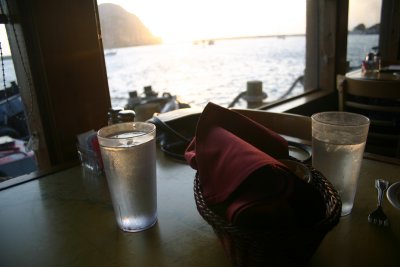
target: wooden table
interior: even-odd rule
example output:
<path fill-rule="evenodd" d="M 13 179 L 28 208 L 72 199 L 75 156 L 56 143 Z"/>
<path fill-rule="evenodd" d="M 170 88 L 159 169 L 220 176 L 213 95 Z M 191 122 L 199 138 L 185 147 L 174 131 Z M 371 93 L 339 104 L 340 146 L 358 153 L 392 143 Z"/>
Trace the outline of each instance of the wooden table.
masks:
<path fill-rule="evenodd" d="M 216 266 L 220 267 L 231 266 L 210 226 L 200 217 L 195 207 L 193 196 L 193 179 L 195 172 L 187 165 L 173 160 L 158 151 L 157 160 L 158 182 L 158 209 L 159 219 L 155 227 L 140 233 L 125 233 L 117 228 L 105 178 L 87 173 L 79 166 L 74 167 L 0 191 L 0 266 L 69 266 L 178 266 L 203 267 Z M 400 211 L 391 206 L 385 198 L 384 208 L 391 221 L 391 228 L 381 228 L 367 222 L 367 215 L 376 206 L 376 192 L 374 185 L 374 178 L 384 178 L 394 182 L 400 180 L 400 166 L 364 159 L 354 209 L 350 216 L 342 217 L 338 226 L 326 236 L 308 266 L 400 266 Z"/>
<path fill-rule="evenodd" d="M 400 83 L 400 72 L 377 72 L 373 71 L 363 72 L 360 70 L 356 70 L 350 72 L 346 74 L 346 78 L 357 80 L 366 81 L 370 80 L 385 81 L 399 81 Z"/>

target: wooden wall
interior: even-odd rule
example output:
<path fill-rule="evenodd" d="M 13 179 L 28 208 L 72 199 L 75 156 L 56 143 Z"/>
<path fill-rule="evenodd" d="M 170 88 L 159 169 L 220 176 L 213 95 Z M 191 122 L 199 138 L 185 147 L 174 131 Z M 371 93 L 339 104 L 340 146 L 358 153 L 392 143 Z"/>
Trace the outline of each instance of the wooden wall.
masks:
<path fill-rule="evenodd" d="M 379 44 L 382 60 L 388 62 L 400 62 L 400 0 L 382 0 L 382 7 L 380 31 L 380 37 Z"/>
<path fill-rule="evenodd" d="M 64 163 L 77 160 L 76 143 L 76 135 L 91 129 L 96 130 L 105 125 L 107 121 L 107 110 L 111 106 L 99 23 L 97 16 L 97 2 L 93 0 L 73 0 L 63 1 L 41 0 L 31 1 L 27 0 L 7 1 L 2 0 L 2 4 L 6 7 L 12 22 L 6 25 L 11 47 L 18 79 L 23 91 L 23 98 L 28 110 L 32 109 L 28 122 L 31 133 L 36 133 L 40 141 L 40 147 L 36 154 L 41 170 Z"/>

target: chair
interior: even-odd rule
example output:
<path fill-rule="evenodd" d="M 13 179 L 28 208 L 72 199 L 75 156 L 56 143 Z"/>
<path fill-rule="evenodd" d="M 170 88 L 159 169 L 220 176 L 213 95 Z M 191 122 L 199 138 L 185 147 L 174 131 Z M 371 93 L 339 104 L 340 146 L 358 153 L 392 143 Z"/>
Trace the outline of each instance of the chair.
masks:
<path fill-rule="evenodd" d="M 286 137 L 296 139 L 306 144 L 310 144 L 312 139 L 311 130 L 311 117 L 287 113 L 278 113 L 252 109 L 231 109 L 237 112 Z M 189 137 L 193 136 L 198 119 L 201 114 L 202 110 L 197 108 L 185 108 L 171 111 L 164 113 L 157 114 L 157 118 L 180 132 L 184 129 L 183 135 Z M 150 121 L 154 123 L 154 117 Z"/>
<path fill-rule="evenodd" d="M 235 109 L 233 110 L 253 120 L 279 134 L 287 140 L 289 144 L 289 154 L 298 159 L 305 161 L 309 161 L 312 153 L 311 148 L 312 133 L 311 122 L 311 117 L 288 113 L 279 113 L 260 110 L 244 109 Z"/>
<path fill-rule="evenodd" d="M 247 109 L 235 109 L 233 110 L 255 121 L 284 136 L 288 139 L 292 138 L 299 139 L 302 143 L 311 144 L 312 137 L 311 130 L 311 118 L 306 116 L 288 113 L 278 113 L 265 111 L 261 110 Z"/>
<path fill-rule="evenodd" d="M 341 75 L 337 75 L 337 86 L 339 98 L 339 110 L 353 112 L 362 114 L 366 116 L 370 119 L 370 127 L 365 152 L 400 158 L 400 81 L 392 80 L 364 79 L 351 78 Z"/>

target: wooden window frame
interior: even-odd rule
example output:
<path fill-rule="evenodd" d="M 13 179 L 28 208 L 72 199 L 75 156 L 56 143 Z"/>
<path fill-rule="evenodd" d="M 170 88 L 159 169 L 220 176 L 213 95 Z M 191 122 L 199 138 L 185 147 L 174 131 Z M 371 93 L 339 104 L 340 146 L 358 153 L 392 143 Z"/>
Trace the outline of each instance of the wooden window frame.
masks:
<path fill-rule="evenodd" d="M 39 149 L 35 152 L 40 170 L 48 169 L 77 160 L 76 145 L 76 135 L 91 129 L 98 129 L 107 123 L 106 113 L 111 106 L 96 0 L 81 0 L 61 1 L 39 0 L 32 1 L 26 0 L 0 0 L 11 23 L 6 25 L 18 81 L 22 91 L 22 98 L 27 109 L 29 130 L 39 138 Z M 305 85 L 309 89 L 305 95 L 286 100 L 265 108 L 280 111 L 289 111 L 308 115 L 319 110 L 321 106 L 327 108 L 335 108 L 333 103 L 337 102 L 335 78 L 337 74 L 344 74 L 346 70 L 347 28 L 348 0 L 307 0 L 306 75 Z M 399 58 L 399 22 L 381 34 L 386 42 L 391 44 L 383 53 Z M 395 6 L 398 21 L 399 2 L 395 0 L 383 0 L 383 7 Z"/>
<path fill-rule="evenodd" d="M 27 122 L 30 133 L 35 135 L 39 141 L 39 148 L 35 152 L 39 170 L 47 170 L 66 163 L 77 161 L 76 141 L 76 135 L 92 129 L 98 129 L 107 123 L 107 112 L 111 105 L 98 17 L 97 2 L 93 0 L 51 1 L 41 0 L 18 0 L 14 1 L 0 0 L 9 18 L 9 22 L 6 27 L 18 83 L 21 89 L 21 96 L 26 108 Z"/>

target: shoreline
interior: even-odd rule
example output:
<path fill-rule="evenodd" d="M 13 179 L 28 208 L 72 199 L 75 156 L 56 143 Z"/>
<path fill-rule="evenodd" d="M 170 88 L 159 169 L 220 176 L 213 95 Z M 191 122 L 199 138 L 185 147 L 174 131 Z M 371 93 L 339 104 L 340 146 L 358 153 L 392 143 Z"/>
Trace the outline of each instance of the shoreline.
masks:
<path fill-rule="evenodd" d="M 201 39 L 195 40 L 193 42 L 212 41 L 232 40 L 243 39 L 248 39 L 267 38 L 279 38 L 294 37 L 305 36 L 304 32 L 303 34 L 284 34 L 268 35 L 264 35 L 246 36 L 226 37 L 212 38 Z"/>

